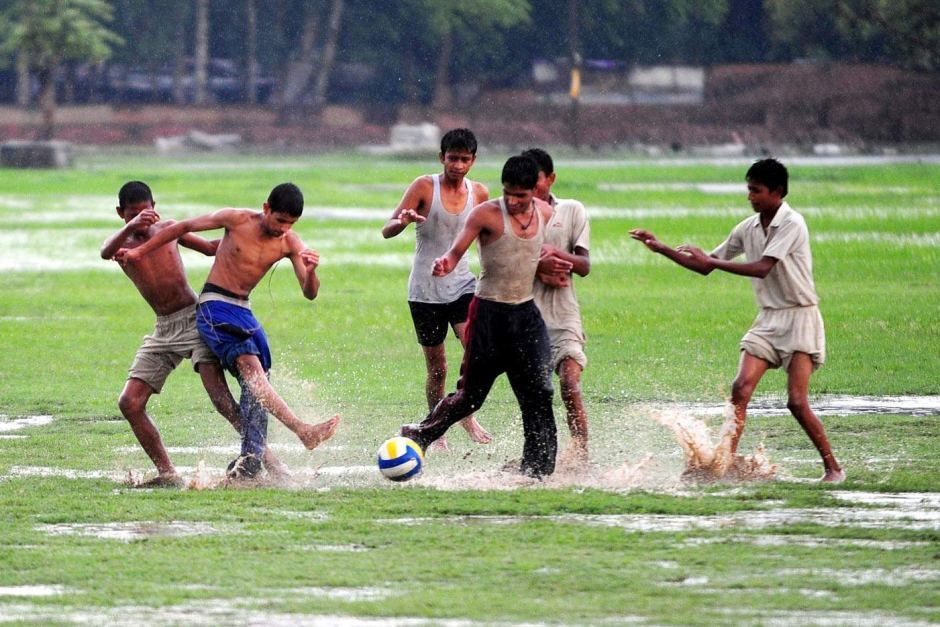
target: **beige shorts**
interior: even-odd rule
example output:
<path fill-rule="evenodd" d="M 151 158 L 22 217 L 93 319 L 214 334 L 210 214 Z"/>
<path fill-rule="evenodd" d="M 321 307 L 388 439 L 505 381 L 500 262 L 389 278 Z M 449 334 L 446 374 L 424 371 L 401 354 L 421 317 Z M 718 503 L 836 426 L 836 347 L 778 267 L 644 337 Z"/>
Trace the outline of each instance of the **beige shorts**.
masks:
<path fill-rule="evenodd" d="M 128 378 L 136 378 L 148 384 L 156 393 L 160 393 L 169 374 L 177 367 L 184 358 L 190 358 L 196 371 L 202 362 L 219 362 L 198 334 L 196 323 L 196 304 L 172 314 L 157 317 L 152 335 L 145 336 L 143 343 L 137 352 L 135 359 L 129 370 Z"/>
<path fill-rule="evenodd" d="M 570 358 L 577 362 L 583 370 L 587 364 L 587 359 L 584 349 L 586 338 L 581 330 L 548 328 L 551 352 L 552 368 L 556 373 L 563 360 Z"/>
<path fill-rule="evenodd" d="M 802 307 L 796 307 L 784 309 L 762 309 L 752 325 L 740 342 L 740 348 L 748 353 L 766 361 L 773 367 L 788 370 L 793 353 L 800 352 L 809 354 L 813 362 L 814 371 L 825 362 L 825 337 L 824 326 L 821 314 L 816 305 Z"/>

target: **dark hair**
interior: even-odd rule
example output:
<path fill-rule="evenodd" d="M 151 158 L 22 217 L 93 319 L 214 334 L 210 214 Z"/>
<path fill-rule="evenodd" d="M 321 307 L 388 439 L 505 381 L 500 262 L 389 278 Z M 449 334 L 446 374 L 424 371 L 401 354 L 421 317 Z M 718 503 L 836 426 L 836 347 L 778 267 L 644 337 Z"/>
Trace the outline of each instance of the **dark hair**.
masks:
<path fill-rule="evenodd" d="M 149 186 L 143 182 L 139 181 L 129 181 L 121 187 L 118 194 L 119 202 L 119 206 L 123 209 L 129 204 L 133 204 L 145 201 L 149 201 L 153 204 L 153 199 L 152 192 Z"/>
<path fill-rule="evenodd" d="M 473 132 L 465 128 L 457 128 L 449 131 L 444 134 L 441 140 L 441 154 L 443 155 L 448 152 L 461 151 L 469 151 L 472 155 L 476 155 L 477 147 L 477 141 Z"/>
<path fill-rule="evenodd" d="M 541 172 L 548 176 L 554 173 L 554 167 L 552 158 L 546 151 L 540 148 L 531 148 L 522 152 L 521 155 L 533 159 L 538 165 Z"/>
<path fill-rule="evenodd" d="M 778 189 L 782 190 L 781 197 L 786 197 L 788 190 L 788 172 L 785 166 L 777 160 L 772 158 L 756 161 L 748 170 L 746 174 L 746 180 L 764 185 L 771 191 Z"/>
<path fill-rule="evenodd" d="M 294 183 L 282 183 L 273 188 L 269 195 L 267 202 L 272 212 L 278 212 L 287 214 L 296 217 L 300 217 L 303 211 L 304 201 L 303 195 L 300 189 Z"/>
<path fill-rule="evenodd" d="M 502 170 L 501 181 L 504 185 L 508 185 L 528 189 L 534 189 L 538 181 L 539 167 L 538 163 L 532 158 L 525 156 L 513 156 L 507 160 Z"/>

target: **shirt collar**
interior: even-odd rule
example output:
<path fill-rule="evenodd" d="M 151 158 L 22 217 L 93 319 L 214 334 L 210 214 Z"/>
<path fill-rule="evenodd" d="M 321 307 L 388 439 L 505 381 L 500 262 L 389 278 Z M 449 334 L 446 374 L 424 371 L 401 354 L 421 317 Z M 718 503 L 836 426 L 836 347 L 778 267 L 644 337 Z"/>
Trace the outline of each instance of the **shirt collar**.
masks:
<path fill-rule="evenodd" d="M 776 212 L 772 221 L 768 226 L 768 228 L 778 228 L 787 216 L 792 210 L 786 201 L 783 201 Z M 760 213 L 754 216 L 752 228 L 756 228 L 761 226 L 760 217 Z"/>

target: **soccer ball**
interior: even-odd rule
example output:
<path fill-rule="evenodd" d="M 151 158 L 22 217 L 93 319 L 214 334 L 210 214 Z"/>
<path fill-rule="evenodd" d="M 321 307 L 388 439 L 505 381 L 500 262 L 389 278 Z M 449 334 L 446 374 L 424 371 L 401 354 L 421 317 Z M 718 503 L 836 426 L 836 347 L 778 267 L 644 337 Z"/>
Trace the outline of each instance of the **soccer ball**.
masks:
<path fill-rule="evenodd" d="M 406 481 L 421 473 L 424 462 L 423 453 L 420 447 L 411 439 L 397 435 L 385 441 L 378 450 L 378 467 L 383 476 L 392 481 Z"/>

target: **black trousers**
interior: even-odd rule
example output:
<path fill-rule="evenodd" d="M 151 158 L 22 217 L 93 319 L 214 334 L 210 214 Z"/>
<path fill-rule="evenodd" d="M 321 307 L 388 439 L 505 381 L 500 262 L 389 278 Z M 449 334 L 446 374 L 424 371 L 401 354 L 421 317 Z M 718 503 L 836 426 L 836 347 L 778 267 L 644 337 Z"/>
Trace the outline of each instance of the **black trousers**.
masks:
<path fill-rule="evenodd" d="M 552 405 L 553 391 L 549 341 L 545 324 L 534 301 L 513 305 L 486 300 L 475 297 L 470 306 L 466 331 L 468 338 L 456 392 L 445 397 L 418 426 L 413 435 L 423 448 L 443 435 L 450 426 L 479 409 L 483 404 L 496 378 L 502 373 L 506 374 L 522 413 L 524 441 L 521 471 L 534 476 L 548 475 L 554 472 L 557 449 L 557 434 Z"/>

